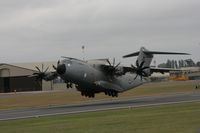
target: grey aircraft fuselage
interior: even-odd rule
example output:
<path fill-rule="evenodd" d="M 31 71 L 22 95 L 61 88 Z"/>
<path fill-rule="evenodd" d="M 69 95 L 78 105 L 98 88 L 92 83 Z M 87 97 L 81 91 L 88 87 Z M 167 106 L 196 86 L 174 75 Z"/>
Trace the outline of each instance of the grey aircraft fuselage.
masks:
<path fill-rule="evenodd" d="M 143 47 L 141 47 L 140 51 L 136 52 L 123 56 L 123 58 L 138 56 L 136 62 L 136 66 L 132 65 L 129 67 L 124 66 L 120 66 L 119 62 L 116 66 L 114 59 L 112 65 L 108 59 L 102 59 L 90 61 L 86 61 L 73 58 L 69 57 L 64 57 L 64 60 L 58 61 L 57 66 L 52 67 L 57 71 L 47 73 L 48 68 L 43 72 L 37 67 L 36 67 L 39 72 L 33 74 L 36 78 L 41 80 L 43 79 L 47 81 L 52 80 L 59 76 L 65 81 L 68 87 L 72 87 L 73 83 L 79 92 L 80 91 L 82 96 L 90 97 L 94 97 L 96 93 L 104 92 L 105 94 L 113 97 L 117 97 L 119 93 L 132 89 L 143 84 L 148 81 L 148 77 L 154 72 L 164 73 L 173 70 L 171 69 L 155 68 L 151 68 L 150 65 L 152 61 L 154 54 L 163 54 L 188 55 L 187 53 L 165 52 L 154 51 L 150 51 Z"/>
<path fill-rule="evenodd" d="M 136 74 L 128 73 L 118 76 L 112 76 L 107 74 L 103 71 L 101 65 L 103 64 L 90 63 L 86 61 L 79 60 L 70 58 L 66 58 L 59 62 L 57 70 L 60 66 L 61 67 L 66 70 L 64 71 L 59 72 L 59 69 L 57 72 L 62 79 L 67 83 L 72 83 L 76 85 L 77 90 L 82 92 L 82 95 L 90 96 L 91 95 L 86 93 L 92 93 L 92 94 L 96 93 L 105 92 L 105 94 L 113 96 L 117 96 L 117 93 L 119 93 L 136 87 L 143 84 L 146 80 L 142 80 L 138 77 L 135 79 Z M 118 69 L 122 68 L 124 67 L 119 67 Z"/>

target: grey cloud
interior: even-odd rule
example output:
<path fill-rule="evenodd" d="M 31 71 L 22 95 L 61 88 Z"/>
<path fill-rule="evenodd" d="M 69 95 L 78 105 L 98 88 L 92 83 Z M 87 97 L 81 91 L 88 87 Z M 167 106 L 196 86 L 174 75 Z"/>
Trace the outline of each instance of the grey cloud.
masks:
<path fill-rule="evenodd" d="M 196 60 L 200 60 L 198 48 L 200 48 L 198 44 L 200 41 L 199 36 L 200 30 L 200 20 L 199 11 L 200 1 L 196 0 L 170 0 L 166 1 L 156 0 L 134 0 L 136 1 L 128 0 L 123 1 L 119 0 L 45 0 L 41 1 L 37 0 L 16 0 L 14 1 L 0 1 L 0 30 L 0 56 L 2 56 L 4 62 L 13 62 L 45 60 L 55 60 L 61 55 L 73 56 L 80 58 L 81 56 L 81 45 L 86 45 L 86 53 L 87 58 L 111 57 L 116 56 L 120 60 L 121 55 L 137 50 L 141 45 L 146 46 L 150 49 L 166 51 L 174 51 L 189 52 L 195 55 L 191 56 Z M 9 48 L 14 47 L 13 50 Z"/>

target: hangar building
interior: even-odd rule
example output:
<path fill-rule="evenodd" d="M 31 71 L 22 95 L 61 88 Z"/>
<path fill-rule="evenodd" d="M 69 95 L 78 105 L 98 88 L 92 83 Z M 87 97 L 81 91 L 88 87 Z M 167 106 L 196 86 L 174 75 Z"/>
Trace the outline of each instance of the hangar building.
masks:
<path fill-rule="evenodd" d="M 35 77 L 29 77 L 35 72 L 37 71 L 30 69 L 13 65 L 7 64 L 0 64 L 0 93 L 14 92 L 17 91 L 17 92 L 24 91 L 38 91 L 52 89 L 51 84 L 51 82 L 46 83 L 42 84 L 44 83 L 41 81 L 37 81 L 36 82 Z"/>

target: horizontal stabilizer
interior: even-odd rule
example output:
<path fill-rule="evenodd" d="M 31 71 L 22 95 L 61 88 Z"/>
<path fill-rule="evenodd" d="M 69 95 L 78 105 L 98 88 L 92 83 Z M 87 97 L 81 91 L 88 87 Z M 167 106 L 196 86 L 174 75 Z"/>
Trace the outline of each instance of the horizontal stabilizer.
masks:
<path fill-rule="evenodd" d="M 171 55 L 169 54 L 174 55 L 191 55 L 187 53 L 183 53 L 171 52 L 166 52 L 152 51 L 142 51 L 143 53 L 148 55 L 149 53 L 149 55 L 158 54 L 166 54 Z M 140 52 L 137 52 L 123 56 L 123 58 L 134 57 L 134 56 L 138 56 Z"/>

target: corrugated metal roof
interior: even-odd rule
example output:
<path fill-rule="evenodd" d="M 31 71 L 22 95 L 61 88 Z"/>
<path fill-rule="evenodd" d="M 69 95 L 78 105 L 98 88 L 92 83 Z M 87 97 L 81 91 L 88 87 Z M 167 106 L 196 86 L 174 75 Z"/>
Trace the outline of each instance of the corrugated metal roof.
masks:
<path fill-rule="evenodd" d="M 35 70 L 26 68 L 24 67 L 22 67 L 10 64 L 6 64 L 4 63 L 5 64 L 0 64 L 0 77 L 14 77 L 23 76 L 27 76 L 31 75 L 35 72 L 36 72 Z"/>
<path fill-rule="evenodd" d="M 36 71 L 36 70 L 29 68 L 25 67 L 12 64 L 1 63 L 0 66 L 0 70 L 2 65 L 3 67 L 3 65 L 6 66 L 10 66 L 19 68 L 28 70 L 32 71 Z M 5 67 L 4 66 L 4 68 L 5 68 Z"/>

